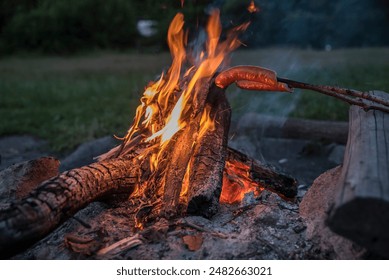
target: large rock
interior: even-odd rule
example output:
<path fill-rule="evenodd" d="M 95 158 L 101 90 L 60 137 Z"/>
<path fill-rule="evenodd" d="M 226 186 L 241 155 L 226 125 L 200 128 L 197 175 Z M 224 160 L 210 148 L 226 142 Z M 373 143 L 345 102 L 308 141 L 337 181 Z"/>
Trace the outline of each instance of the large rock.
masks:
<path fill-rule="evenodd" d="M 339 166 L 325 172 L 316 179 L 304 197 L 300 205 L 300 214 L 306 223 L 307 227 L 306 234 L 307 234 L 307 238 L 318 244 L 320 248 L 329 254 L 328 258 L 339 259 L 360 259 L 366 251 L 351 241 L 332 232 L 325 223 L 328 214 L 329 208 L 334 202 L 336 193 L 336 182 L 337 182 L 342 168 Z"/>

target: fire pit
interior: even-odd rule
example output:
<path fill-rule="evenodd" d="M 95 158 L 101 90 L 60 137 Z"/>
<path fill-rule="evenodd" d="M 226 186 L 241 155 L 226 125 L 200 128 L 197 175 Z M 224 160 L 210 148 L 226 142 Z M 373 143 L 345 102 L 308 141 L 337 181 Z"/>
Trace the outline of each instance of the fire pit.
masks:
<path fill-rule="evenodd" d="M 208 39 L 199 53 L 187 50 L 183 15 L 179 14 L 173 19 L 168 32 L 168 42 L 172 57 L 172 65 L 160 78 L 146 87 L 132 125 L 120 145 L 99 157 L 98 162 L 65 172 L 42 183 L 30 193 L 0 212 L 0 250 L 3 257 L 11 257 L 49 234 L 48 241 L 42 240 L 29 252 L 36 258 L 134 258 L 138 259 L 171 258 L 325 258 L 327 252 L 321 252 L 315 244 L 303 237 L 302 233 L 306 227 L 298 212 L 296 180 L 228 146 L 228 138 L 231 110 L 224 91 L 232 82 L 243 89 L 292 92 L 292 88 L 302 88 L 314 90 L 336 97 L 374 112 L 375 125 L 383 124 L 383 136 L 387 130 L 387 114 L 389 107 L 386 97 L 326 86 L 316 86 L 280 78 L 273 71 L 253 66 L 243 66 L 227 69 L 226 60 L 229 54 L 240 45 L 238 35 L 248 27 L 245 23 L 230 31 L 224 40 L 220 40 L 221 30 L 219 13 L 216 9 L 211 15 L 207 27 Z M 351 229 L 339 227 L 344 215 L 353 217 L 342 194 L 342 199 L 332 211 L 328 223 L 341 233 L 348 233 Z M 372 250 L 388 242 L 381 234 L 387 227 L 383 226 L 369 238 L 376 238 L 376 242 L 354 240 L 363 245 L 367 244 Z M 381 194 L 384 201 L 378 210 L 387 209 L 386 185 Z M 349 136 L 348 154 L 354 154 L 352 143 L 360 141 Z M 376 140 L 377 147 L 389 146 L 384 135 L 382 140 Z M 349 168 L 343 167 L 342 176 L 348 185 Z M 360 188 L 354 196 L 358 201 L 366 196 Z M 44 248 L 57 247 L 57 257 Z M 73 221 L 65 221 L 81 209 Z M 384 182 L 387 174 L 378 178 L 378 182 Z M 348 156 L 345 163 L 358 160 Z M 278 243 L 285 243 L 283 251 L 279 249 Z M 355 128 L 350 128 L 349 135 L 353 135 Z M 366 134 L 371 135 L 369 123 Z M 95 201 L 108 198 L 105 203 Z M 365 216 L 370 218 L 376 210 Z M 59 237 L 53 242 L 52 235 Z M 382 163 L 380 159 L 372 165 Z"/>

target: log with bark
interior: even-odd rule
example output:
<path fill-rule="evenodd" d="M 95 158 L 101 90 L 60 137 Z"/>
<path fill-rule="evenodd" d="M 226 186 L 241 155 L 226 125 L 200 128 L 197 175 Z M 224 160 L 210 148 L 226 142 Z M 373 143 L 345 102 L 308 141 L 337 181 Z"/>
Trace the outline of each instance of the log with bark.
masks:
<path fill-rule="evenodd" d="M 80 168 L 67 171 L 55 177 L 44 182 L 27 197 L 14 203 L 8 208 L 0 211 L 0 257 L 3 258 L 11 256 L 40 239 L 50 232 L 61 223 L 81 209 L 89 203 L 97 199 L 113 193 L 127 193 L 128 195 L 132 192 L 139 177 L 139 168 L 134 167 L 138 164 L 133 160 L 118 159 L 96 163 Z"/>
<path fill-rule="evenodd" d="M 0 209 L 5 208 L 9 206 L 9 202 L 21 199 L 27 196 L 35 188 L 44 181 L 59 174 L 58 168 L 59 170 L 60 161 L 52 157 L 43 157 L 38 159 L 28 161 L 12 165 L 4 170 L 0 171 Z"/>
<path fill-rule="evenodd" d="M 337 184 L 338 190 L 338 196 L 327 220 L 328 225 L 334 231 L 385 257 L 389 257 L 389 239 L 388 235 L 389 227 L 389 114 L 375 110 L 366 111 L 356 106 L 351 106 L 349 120 L 349 135 L 340 179 Z M 388 98 L 388 94 L 381 92 L 373 92 L 374 96 L 381 99 Z"/>

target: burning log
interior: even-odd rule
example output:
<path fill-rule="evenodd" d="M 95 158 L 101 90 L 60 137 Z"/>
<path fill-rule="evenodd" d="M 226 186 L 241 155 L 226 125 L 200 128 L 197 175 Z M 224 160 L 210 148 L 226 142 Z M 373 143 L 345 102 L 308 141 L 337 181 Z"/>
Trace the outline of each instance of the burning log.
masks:
<path fill-rule="evenodd" d="M 163 214 L 168 216 L 177 215 L 179 201 L 185 175 L 194 151 L 200 139 L 201 144 L 200 124 L 203 114 L 207 114 L 204 110 L 207 97 L 212 91 L 209 87 L 209 83 L 205 83 L 197 93 L 190 122 L 182 131 L 178 132 L 176 137 L 170 141 L 164 153 L 165 155 L 169 157 L 169 161 L 165 170 L 160 168 L 158 171 L 164 173 L 164 191 L 162 203 L 163 203 Z M 219 135 L 215 135 L 216 140 Z"/>
<path fill-rule="evenodd" d="M 237 163 L 246 166 L 246 170 L 248 174 L 247 178 L 250 179 L 260 185 L 262 188 L 279 194 L 285 198 L 291 199 L 295 197 L 297 193 L 297 180 L 287 175 L 281 173 L 275 170 L 275 168 L 269 165 L 262 164 L 260 161 L 253 159 L 242 153 L 238 151 L 228 147 L 227 162 L 233 164 L 233 165 Z"/>
<path fill-rule="evenodd" d="M 225 163 L 228 135 L 230 121 L 231 109 L 223 91 L 213 86 L 209 93 L 206 105 L 210 108 L 209 118 L 214 122 L 213 129 L 207 130 L 196 145 L 196 149 L 190 165 L 189 179 L 188 202 L 187 212 L 199 214 L 206 217 L 209 217 L 215 214 L 218 208 L 220 195 L 222 190 L 223 175 L 223 171 Z"/>
<path fill-rule="evenodd" d="M 330 212 L 327 222 L 332 230 L 385 257 L 389 257 L 389 240 L 388 236 L 389 226 L 389 185 L 389 152 L 389 137 L 387 137 L 389 130 L 389 114 L 374 110 L 366 112 L 356 106 L 351 106 L 350 115 L 349 135 L 341 175 L 338 184 L 338 197 Z M 374 97 L 385 98 L 386 94 L 381 92 L 374 92 Z"/>
<path fill-rule="evenodd" d="M 0 210 L 0 257 L 6 257 L 12 255 L 43 237 L 66 219 L 70 217 L 77 211 L 89 203 L 97 199 L 115 192 L 120 192 L 130 194 L 133 190 L 139 178 L 138 169 L 134 169 L 137 163 L 133 160 L 118 159 L 93 164 L 65 172 L 58 176 L 44 182 L 32 192 L 29 196 L 22 200 L 12 204 L 8 209 Z"/>

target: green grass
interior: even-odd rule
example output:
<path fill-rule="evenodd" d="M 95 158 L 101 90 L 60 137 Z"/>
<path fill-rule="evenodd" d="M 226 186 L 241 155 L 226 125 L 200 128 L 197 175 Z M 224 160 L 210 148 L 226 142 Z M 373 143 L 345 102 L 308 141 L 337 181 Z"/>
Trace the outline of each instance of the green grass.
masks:
<path fill-rule="evenodd" d="M 306 71 L 306 79 L 301 72 L 300 75 L 302 80 L 303 78 L 311 83 L 317 84 L 332 85 L 364 91 L 375 90 L 384 90 L 389 93 L 389 79 L 386 77 L 389 72 L 389 66 L 380 66 L 368 65 L 366 66 L 353 67 L 347 66 L 341 66 L 336 68 L 332 67 L 325 68 L 319 71 Z M 305 91 L 299 94 L 300 96 L 297 107 L 291 114 L 292 117 L 315 119 L 338 120 L 348 120 L 348 111 L 349 105 L 336 99 L 311 91 Z M 324 76 L 322 72 L 326 73 Z"/>
<path fill-rule="evenodd" d="M 123 135 L 131 123 L 137 105 L 144 86 L 170 64 L 169 54 L 151 55 L 102 53 L 71 57 L 15 57 L 3 58 L 0 63 L 0 135 L 29 134 L 48 140 L 52 149 L 58 152 L 67 151 L 88 140 L 105 135 Z M 232 64 L 248 64 L 264 66 L 276 70 L 279 76 L 311 83 L 334 85 L 361 90 L 369 90 L 378 89 L 389 92 L 389 49 L 342 50 L 331 52 L 322 52 L 280 49 L 239 51 L 233 56 Z M 296 90 L 294 94 L 249 92 L 230 87 L 228 94 L 235 119 L 246 112 L 258 112 L 283 116 L 289 116 L 314 119 L 347 120 L 348 105 L 329 97 L 313 92 Z"/>
<path fill-rule="evenodd" d="M 24 78 L 22 81 L 14 77 L 10 77 L 0 81 L 0 90 L 1 94 L 0 103 L 0 130 L 2 135 L 17 134 L 31 134 L 49 140 L 53 151 L 66 151 L 85 141 L 109 134 L 124 134 L 132 119 L 132 114 L 138 104 L 139 94 L 146 80 L 151 78 L 144 75 L 134 74 L 128 76 L 122 75 L 98 75 L 70 75 L 56 76 L 48 75 Z"/>

